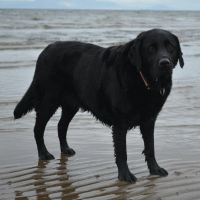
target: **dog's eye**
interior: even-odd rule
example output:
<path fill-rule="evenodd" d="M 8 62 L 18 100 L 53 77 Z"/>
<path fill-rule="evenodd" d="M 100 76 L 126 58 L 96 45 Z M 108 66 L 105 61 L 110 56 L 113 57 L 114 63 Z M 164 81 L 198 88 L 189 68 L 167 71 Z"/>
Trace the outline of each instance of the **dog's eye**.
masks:
<path fill-rule="evenodd" d="M 149 46 L 149 51 L 153 52 L 154 50 L 155 52 L 155 49 L 152 45 L 150 48 Z"/>
<path fill-rule="evenodd" d="M 175 48 L 171 45 L 170 44 L 167 48 L 169 49 L 167 50 L 173 50 Z"/>

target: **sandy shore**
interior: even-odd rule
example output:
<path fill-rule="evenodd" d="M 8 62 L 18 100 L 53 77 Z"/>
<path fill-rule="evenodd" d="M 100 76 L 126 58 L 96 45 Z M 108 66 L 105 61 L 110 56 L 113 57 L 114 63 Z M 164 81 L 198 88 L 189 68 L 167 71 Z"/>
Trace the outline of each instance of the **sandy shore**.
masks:
<path fill-rule="evenodd" d="M 0 157 L 1 161 L 0 170 L 0 191 L 1 199 L 37 199 L 64 199 L 68 200 L 75 199 L 139 199 L 155 199 L 188 200 L 199 199 L 200 195 L 200 170 L 199 151 L 194 138 L 190 138 L 184 133 L 177 135 L 177 127 L 168 127 L 168 137 L 162 127 L 155 129 L 160 133 L 156 135 L 156 154 L 160 165 L 169 171 L 169 176 L 165 177 L 149 176 L 147 167 L 141 154 L 143 147 L 142 140 L 138 130 L 131 131 L 128 136 L 128 157 L 130 170 L 138 177 L 138 183 L 132 184 L 117 181 L 117 169 L 114 160 L 111 134 L 109 133 L 109 129 L 96 122 L 92 117 L 84 113 L 79 113 L 72 122 L 69 133 L 69 144 L 76 150 L 77 154 L 72 157 L 65 156 L 60 154 L 58 140 L 55 125 L 59 118 L 59 112 L 51 121 L 51 126 L 48 126 L 45 139 L 49 151 L 55 155 L 56 159 L 52 161 L 38 161 L 36 147 L 33 135 L 31 128 L 17 128 L 14 130 L 1 133 L 0 138 Z M 27 123 L 34 121 L 31 115 L 14 124 Z"/>

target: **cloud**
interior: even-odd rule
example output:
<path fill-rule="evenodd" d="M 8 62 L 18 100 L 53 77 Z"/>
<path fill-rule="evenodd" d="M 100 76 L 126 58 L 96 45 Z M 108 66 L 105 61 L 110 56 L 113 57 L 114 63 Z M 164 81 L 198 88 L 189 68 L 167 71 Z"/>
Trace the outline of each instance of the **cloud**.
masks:
<path fill-rule="evenodd" d="M 120 4 L 125 4 L 129 3 L 131 4 L 138 3 L 136 4 L 141 3 L 150 4 L 155 3 L 159 3 L 160 4 L 161 3 L 160 0 L 94 0 L 97 1 L 103 1 L 110 2 L 108 1 Z M 165 0 L 164 3 L 170 2 L 172 0 Z"/>
<path fill-rule="evenodd" d="M 105 2 L 110 2 L 115 3 L 120 6 L 127 7 L 130 9 L 149 9 L 162 7 L 163 8 L 167 8 L 173 10 L 200 10 L 200 5 L 199 0 L 189 0 L 191 1 L 185 0 L 175 0 L 177 1 L 171 0 L 161 0 L 163 1 L 157 0 L 94 0 L 92 1 Z"/>
<path fill-rule="evenodd" d="M 65 2 L 60 2 L 57 4 L 62 5 L 63 5 L 67 7 L 72 7 L 73 5 L 73 3 Z"/>
<path fill-rule="evenodd" d="M 120 9 L 121 7 L 116 3 L 109 1 L 104 1 L 88 0 L 66 0 L 66 3 L 65 0 L 61 0 L 57 2 L 56 1 L 56 0 L 54 1 L 58 4 L 57 5 L 61 6 L 66 9 Z"/>
<path fill-rule="evenodd" d="M 116 4 L 121 7 L 125 9 L 131 9 L 135 10 L 140 9 L 138 10 L 143 9 L 150 9 L 155 6 L 160 7 L 170 7 L 167 5 L 169 5 L 171 1 L 174 1 L 172 0 L 163 0 L 162 2 L 159 0 L 94 0 L 92 1 L 101 2 L 111 2 Z"/>

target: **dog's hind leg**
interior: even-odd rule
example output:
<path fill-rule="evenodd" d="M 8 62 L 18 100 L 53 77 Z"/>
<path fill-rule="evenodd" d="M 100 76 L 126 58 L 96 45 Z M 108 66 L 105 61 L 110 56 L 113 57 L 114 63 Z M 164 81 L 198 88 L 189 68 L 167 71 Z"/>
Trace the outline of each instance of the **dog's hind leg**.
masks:
<path fill-rule="evenodd" d="M 58 124 L 58 135 L 60 143 L 61 153 L 72 155 L 76 154 L 75 153 L 75 151 L 68 146 L 67 139 L 67 132 L 69 124 L 71 121 L 73 117 L 74 117 L 78 110 L 78 108 L 69 108 L 71 107 L 62 106 L 62 113 L 61 118 Z"/>
<path fill-rule="evenodd" d="M 46 94 L 43 99 L 42 102 L 41 106 L 39 110 L 36 110 L 36 123 L 34 129 L 34 133 L 38 151 L 39 159 L 44 160 L 49 160 L 54 159 L 54 156 L 48 152 L 44 142 L 44 134 L 45 128 L 49 120 L 53 115 L 57 109 L 59 105 L 59 102 L 57 101 L 57 97 L 59 97 L 53 93 L 49 94 Z"/>

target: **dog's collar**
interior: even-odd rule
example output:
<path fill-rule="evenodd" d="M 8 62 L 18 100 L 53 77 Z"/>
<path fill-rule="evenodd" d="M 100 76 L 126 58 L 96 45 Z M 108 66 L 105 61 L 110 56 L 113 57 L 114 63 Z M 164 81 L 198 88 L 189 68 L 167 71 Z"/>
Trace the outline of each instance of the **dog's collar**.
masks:
<path fill-rule="evenodd" d="M 149 83 L 147 79 L 144 75 L 140 69 L 140 74 L 142 78 L 147 89 L 150 90 L 151 88 Z"/>
<path fill-rule="evenodd" d="M 142 78 L 145 85 L 147 89 L 147 90 L 151 90 L 150 84 L 149 83 L 147 79 L 144 75 L 140 69 L 140 73 L 141 77 Z M 160 91 L 160 93 L 163 97 L 165 93 L 165 88 L 161 88 Z"/>

